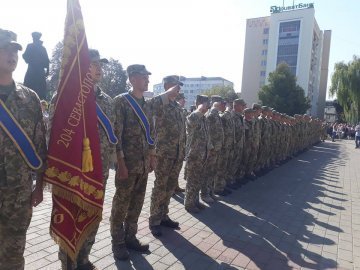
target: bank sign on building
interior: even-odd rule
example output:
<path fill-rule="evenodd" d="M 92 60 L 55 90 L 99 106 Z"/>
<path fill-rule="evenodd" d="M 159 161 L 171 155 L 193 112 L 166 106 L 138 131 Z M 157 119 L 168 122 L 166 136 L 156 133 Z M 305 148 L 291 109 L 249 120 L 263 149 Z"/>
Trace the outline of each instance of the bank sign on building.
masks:
<path fill-rule="evenodd" d="M 309 99 L 311 103 L 311 108 L 309 112 L 311 115 L 323 118 L 324 112 L 327 83 L 331 33 L 330 30 L 321 31 L 315 19 L 315 11 L 313 3 L 300 3 L 300 4 L 289 6 L 270 6 L 270 16 L 247 19 L 242 84 L 241 95 L 248 104 L 258 102 L 258 93 L 261 87 L 266 84 L 270 72 L 274 71 L 279 63 L 284 62 L 288 64 L 292 72 L 297 78 L 297 83 L 305 90 L 305 94 Z"/>

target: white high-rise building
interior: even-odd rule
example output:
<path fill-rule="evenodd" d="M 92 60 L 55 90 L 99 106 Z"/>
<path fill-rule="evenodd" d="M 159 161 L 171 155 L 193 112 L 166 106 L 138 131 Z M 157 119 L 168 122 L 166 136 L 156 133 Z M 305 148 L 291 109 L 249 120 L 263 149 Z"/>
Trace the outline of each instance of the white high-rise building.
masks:
<path fill-rule="evenodd" d="M 185 94 L 186 102 L 185 107 L 189 110 L 190 106 L 195 104 L 196 95 L 202 94 L 206 91 L 216 86 L 229 86 L 233 87 L 233 83 L 223 78 L 219 77 L 207 77 L 201 76 L 203 77 L 189 78 L 183 78 L 182 82 L 184 84 L 181 88 L 181 92 Z M 158 83 L 153 86 L 154 95 L 157 95 L 165 91 L 164 90 L 163 83 Z"/>
<path fill-rule="evenodd" d="M 327 83 L 331 34 L 331 30 L 321 31 L 315 19 L 315 12 L 313 4 L 297 4 L 297 5 L 286 7 L 279 7 L 275 6 L 271 7 L 271 15 L 266 17 L 247 19 L 242 82 L 241 97 L 249 104 L 259 101 L 258 97 L 258 93 L 261 87 L 266 84 L 270 72 L 274 71 L 279 63 L 286 62 L 297 79 L 297 83 L 304 89 L 306 96 L 311 100 L 311 108 L 309 111 L 311 115 L 323 118 L 324 112 Z"/>

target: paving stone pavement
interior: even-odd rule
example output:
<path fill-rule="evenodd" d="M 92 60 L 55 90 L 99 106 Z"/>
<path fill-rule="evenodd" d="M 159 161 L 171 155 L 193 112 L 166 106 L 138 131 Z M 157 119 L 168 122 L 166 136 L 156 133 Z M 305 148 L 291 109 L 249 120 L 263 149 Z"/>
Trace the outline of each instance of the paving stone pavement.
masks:
<path fill-rule="evenodd" d="M 115 261 L 112 255 L 109 225 L 112 197 L 114 193 L 113 170 L 108 182 L 102 222 L 91 255 L 91 261 L 100 269 L 153 269 L 158 270 L 167 269 L 171 270 L 190 269 L 198 270 L 235 269 L 267 269 L 271 270 L 294 269 L 360 269 L 360 165 L 359 160 L 360 150 L 354 149 L 354 141 L 342 141 L 321 143 L 264 176 L 234 192 L 230 196 L 222 198 L 199 214 L 191 215 L 184 210 L 182 194 L 171 199 L 170 216 L 181 223 L 181 229 L 177 231 L 164 229 L 164 235 L 158 239 L 154 238 L 148 228 L 148 221 L 151 191 L 155 175 L 150 174 L 145 201 L 139 222 L 138 237 L 150 243 L 150 252 L 146 254 L 131 253 L 130 261 L 126 262 Z M 57 253 L 58 247 L 49 236 L 49 224 L 51 208 L 51 194 L 45 193 L 44 202 L 35 209 L 27 237 L 25 256 L 27 270 L 38 269 L 61 269 Z M 181 186 L 186 185 L 181 174 Z"/>

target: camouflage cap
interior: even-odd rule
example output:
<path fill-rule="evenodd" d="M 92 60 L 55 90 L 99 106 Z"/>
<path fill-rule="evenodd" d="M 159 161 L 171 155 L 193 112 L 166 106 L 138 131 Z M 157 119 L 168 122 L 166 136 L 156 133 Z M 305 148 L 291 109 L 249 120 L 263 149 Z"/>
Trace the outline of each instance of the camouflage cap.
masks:
<path fill-rule="evenodd" d="M 135 74 L 146 75 L 151 75 L 151 71 L 150 73 L 146 68 L 145 65 L 138 64 L 134 64 L 127 67 L 127 75 L 130 76 Z"/>
<path fill-rule="evenodd" d="M 196 98 L 196 102 L 197 104 L 201 104 L 207 102 L 209 102 L 209 97 L 205 95 L 197 95 Z"/>
<path fill-rule="evenodd" d="M 176 101 L 183 99 L 185 99 L 185 97 L 184 93 L 179 93 L 176 98 Z"/>
<path fill-rule="evenodd" d="M 261 109 L 264 111 L 269 112 L 272 110 L 267 106 L 262 106 Z"/>
<path fill-rule="evenodd" d="M 170 75 L 168 76 L 167 76 L 163 78 L 163 82 L 164 84 L 168 83 L 173 84 L 177 84 L 181 86 L 185 85 L 183 84 L 184 83 L 180 81 L 185 79 L 185 78 L 181 76 L 175 75 Z"/>
<path fill-rule="evenodd" d="M 216 102 L 220 102 L 224 103 L 225 102 L 223 98 L 221 96 L 217 95 L 212 95 L 211 97 L 211 101 L 212 103 Z"/>
<path fill-rule="evenodd" d="M 40 40 L 40 39 L 42 35 L 42 33 L 38 32 L 34 32 L 30 35 L 32 35 L 33 39 Z"/>
<path fill-rule="evenodd" d="M 107 64 L 108 63 L 110 62 L 105 58 L 100 58 L 100 55 L 98 50 L 93 49 L 89 49 L 89 54 L 91 62 L 95 62 L 99 61 L 99 62 Z"/>
<path fill-rule="evenodd" d="M 256 111 L 250 108 L 245 108 L 243 112 L 245 113 L 243 114 L 249 114 L 254 112 Z"/>
<path fill-rule="evenodd" d="M 252 105 L 252 109 L 256 110 L 260 110 L 261 109 L 261 105 L 257 104 L 258 103 L 253 103 Z"/>
<path fill-rule="evenodd" d="M 5 48 L 10 45 L 15 47 L 18 50 L 22 50 L 22 46 L 18 43 L 16 42 L 17 40 L 17 35 L 13 32 L 8 30 L 0 29 L 0 48 Z"/>
<path fill-rule="evenodd" d="M 245 101 L 242 99 L 235 99 L 233 102 L 233 103 L 238 105 L 242 105 L 246 106 L 247 105 Z"/>

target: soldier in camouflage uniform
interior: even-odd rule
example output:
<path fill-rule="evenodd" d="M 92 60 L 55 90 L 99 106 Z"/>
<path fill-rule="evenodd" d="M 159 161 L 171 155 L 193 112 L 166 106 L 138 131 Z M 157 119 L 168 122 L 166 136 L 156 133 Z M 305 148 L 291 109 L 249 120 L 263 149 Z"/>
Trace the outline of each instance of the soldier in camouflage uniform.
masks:
<path fill-rule="evenodd" d="M 184 114 L 183 110 L 175 100 L 164 106 L 162 112 L 155 116 L 155 125 L 156 139 L 155 141 L 158 164 L 155 170 L 155 179 L 154 186 L 152 190 L 150 209 L 149 225 L 151 231 L 154 236 L 162 236 L 161 225 L 172 228 L 177 228 L 180 224 L 172 220 L 168 217 L 170 199 L 174 192 L 178 184 L 178 179 L 185 155 L 185 129 Z M 184 86 L 179 77 L 180 76 L 172 75 L 164 78 L 163 81 L 165 91 L 176 85 Z"/>
<path fill-rule="evenodd" d="M 247 161 L 246 178 L 253 180 L 256 179 L 256 175 L 255 175 L 254 171 L 256 168 L 257 163 L 257 159 L 259 151 L 260 138 L 261 134 L 260 127 L 260 123 L 258 118 L 260 114 L 261 108 L 261 106 L 257 104 L 253 104 L 253 107 L 251 112 L 250 112 L 252 116 L 252 120 L 248 123 L 251 130 L 251 135 L 249 139 L 250 140 L 245 142 L 249 145 L 247 145 L 251 150 L 250 149 L 250 154 Z"/>
<path fill-rule="evenodd" d="M 5 131 L 5 125 L 1 125 L 0 132 L 0 247 L 0 270 L 19 270 L 24 269 L 24 259 L 23 254 L 25 249 L 26 239 L 26 233 L 30 223 L 32 215 L 32 206 L 36 206 L 43 200 L 42 174 L 44 170 L 44 166 L 39 162 L 38 168 L 34 171 L 28 164 L 23 157 L 18 148 Z M 21 127 L 33 144 L 34 148 L 43 164 L 46 157 L 46 150 L 45 127 L 39 98 L 35 92 L 19 83 L 15 83 L 12 76 L 18 61 L 18 51 L 22 49 L 21 45 L 16 42 L 16 34 L 10 31 L 0 29 L 0 97 L 3 108 L 7 108 L 10 113 Z M 34 192 L 32 188 L 33 183 L 32 178 L 33 171 L 36 175 L 36 186 Z"/>
<path fill-rule="evenodd" d="M 246 102 L 242 99 L 235 99 L 233 102 L 233 110 L 232 114 L 233 114 L 235 132 L 234 151 L 234 158 L 232 164 L 231 174 L 234 179 L 236 179 L 236 183 L 241 187 L 241 178 L 243 177 L 244 173 L 241 168 L 243 152 L 244 151 L 245 133 L 245 127 L 244 123 L 243 112 L 246 107 Z"/>
<path fill-rule="evenodd" d="M 201 197 L 204 202 L 209 203 L 213 203 L 216 198 L 214 194 L 214 184 L 219 176 L 218 163 L 223 147 L 224 141 L 224 134 L 220 116 L 219 113 L 221 110 L 222 103 L 221 105 L 222 98 L 217 96 L 211 96 L 212 107 L 205 115 L 206 123 L 206 127 L 208 131 L 209 139 L 213 147 L 209 152 L 207 159 L 206 166 L 204 174 L 204 178 L 202 182 L 201 191 Z"/>
<path fill-rule="evenodd" d="M 176 97 L 176 101 L 182 110 L 182 118 L 184 126 L 185 127 L 186 118 L 189 114 L 187 110 L 184 107 L 186 102 L 184 93 L 178 93 L 180 94 Z M 180 187 L 179 182 L 179 178 L 177 181 L 177 185 L 175 189 L 175 193 L 184 192 L 185 192 L 185 189 Z M 186 142 L 186 127 L 184 130 L 184 136 Z M 184 145 L 184 152 L 185 154 L 185 149 L 186 143 Z M 184 179 L 186 179 L 186 178 L 184 174 Z M 183 173 L 185 174 L 185 172 Z"/>
<path fill-rule="evenodd" d="M 93 49 L 89 49 L 89 54 L 91 63 L 90 68 L 91 76 L 95 85 L 94 87 L 96 102 L 113 125 L 115 121 L 115 115 L 112 98 L 102 91 L 102 89 L 97 85 L 101 80 L 103 74 L 102 71 L 102 65 L 107 64 L 108 60 L 105 58 L 100 58 L 99 52 Z M 89 260 L 89 255 L 92 247 L 95 242 L 96 234 L 98 230 L 98 225 L 88 236 L 80 250 L 77 258 L 74 263 L 64 251 L 60 249 L 59 254 L 59 258 L 62 264 L 62 269 L 67 270 L 77 269 L 78 270 L 97 269 Z M 116 162 L 115 145 L 110 142 L 104 128 L 99 124 L 99 129 L 100 145 L 102 164 L 104 186 L 103 186 L 105 194 L 107 179 L 108 179 L 110 166 Z M 51 132 L 51 125 L 54 114 L 54 105 L 56 102 L 57 95 L 55 94 L 51 101 L 50 112 L 50 120 L 48 134 Z"/>
<path fill-rule="evenodd" d="M 137 223 L 140 215 L 144 200 L 148 176 L 148 173 L 155 169 L 156 165 L 156 153 L 154 144 L 152 140 L 155 134 L 153 124 L 152 117 L 161 113 L 163 107 L 169 103 L 169 100 L 174 100 L 178 94 L 180 89 L 178 85 L 171 88 L 161 95 L 145 101 L 144 96 L 144 92 L 148 90 L 149 76 L 151 73 L 147 71 L 144 65 L 135 64 L 128 67 L 127 72 L 132 88 L 129 92 L 128 97 L 124 95 L 119 95 L 114 99 L 115 113 L 116 118 L 115 123 L 115 133 L 119 141 L 116 148 L 118 161 L 115 179 L 116 192 L 113 199 L 111 216 L 110 220 L 112 241 L 112 248 L 115 258 L 121 260 L 127 260 L 129 256 L 128 248 L 136 251 L 145 252 L 149 250 L 149 245 L 140 242 L 136 237 L 138 227 Z M 128 101 L 129 99 L 135 102 L 140 108 L 144 115 L 148 120 L 150 128 L 146 133 L 137 115 Z"/>
<path fill-rule="evenodd" d="M 233 107 L 232 101 L 226 99 L 226 110 L 222 113 L 221 118 L 224 131 L 224 147 L 223 154 L 224 164 L 221 174 L 224 175 L 226 184 L 225 192 L 230 193 L 232 192 L 227 188 L 236 189 L 239 187 L 235 184 L 235 180 L 232 174 L 232 168 L 234 157 L 235 130 L 234 118 L 232 113 Z"/>
<path fill-rule="evenodd" d="M 196 98 L 196 104 L 197 108 L 187 117 L 186 126 L 187 137 L 186 140 L 186 168 L 187 172 L 186 179 L 187 180 L 186 187 L 184 204 L 187 211 L 191 213 L 198 213 L 204 206 L 199 203 L 199 192 L 201 187 L 209 151 L 213 148 L 210 142 L 204 115 L 208 111 L 209 100 L 207 96 L 198 95 Z"/>

